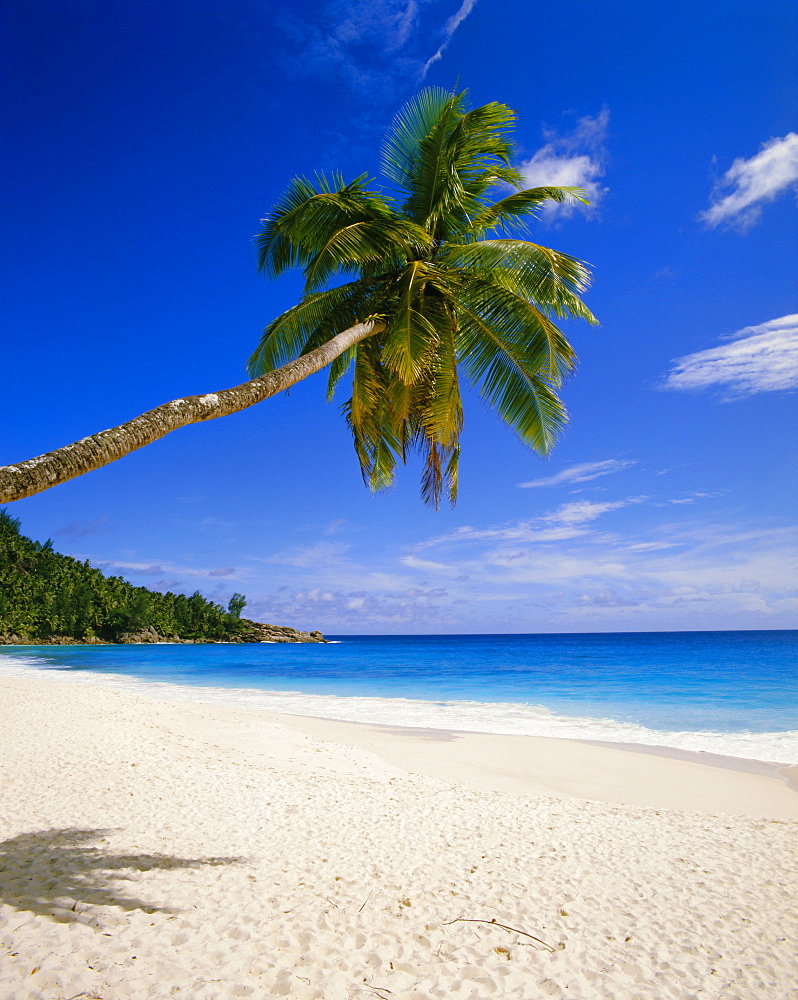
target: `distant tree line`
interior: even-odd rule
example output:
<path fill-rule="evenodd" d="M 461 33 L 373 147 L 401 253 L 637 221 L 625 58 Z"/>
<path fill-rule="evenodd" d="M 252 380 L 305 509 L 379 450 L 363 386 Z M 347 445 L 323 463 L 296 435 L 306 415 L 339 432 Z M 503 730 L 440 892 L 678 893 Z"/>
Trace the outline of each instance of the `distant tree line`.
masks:
<path fill-rule="evenodd" d="M 245 627 L 239 616 L 247 601 L 242 594 L 233 594 L 227 609 L 206 599 L 198 592 L 189 597 L 171 592 L 161 593 L 135 586 L 117 576 L 106 576 L 87 561 L 82 562 L 54 551 L 50 540 L 40 544 L 20 534 L 19 522 L 0 509 L 0 634 L 14 634 L 31 638 L 55 636 L 113 641 L 121 634 L 151 628 L 161 635 L 204 641 L 224 639 Z"/>

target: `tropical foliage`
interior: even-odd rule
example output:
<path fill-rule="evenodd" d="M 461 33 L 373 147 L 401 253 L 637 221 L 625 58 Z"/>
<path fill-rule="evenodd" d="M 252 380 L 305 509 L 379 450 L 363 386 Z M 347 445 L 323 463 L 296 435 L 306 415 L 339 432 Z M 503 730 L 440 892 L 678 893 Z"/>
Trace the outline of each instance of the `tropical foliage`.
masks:
<path fill-rule="evenodd" d="M 556 391 L 576 364 L 574 351 L 554 321 L 571 316 L 597 322 L 579 296 L 589 282 L 585 263 L 521 237 L 546 201 L 584 200 L 579 189 L 558 187 L 523 188 L 523 176 L 511 165 L 514 112 L 498 102 L 467 111 L 466 96 L 432 88 L 423 91 L 397 115 L 382 148 L 382 168 L 391 188 L 378 189 L 363 175 L 348 183 L 339 175 L 296 178 L 265 221 L 257 241 L 260 269 L 271 278 L 297 266 L 305 273 L 303 300 L 270 323 L 249 363 L 250 375 L 259 376 L 326 343 L 337 331 L 371 320 L 380 323 L 378 331 L 348 349 L 329 366 L 329 395 L 351 368 L 351 395 L 344 407 L 365 481 L 375 490 L 392 484 L 396 463 L 415 450 L 423 456 L 422 498 L 436 507 L 444 490 L 454 503 L 463 414 L 460 381 L 463 374 L 528 445 L 543 455 L 549 451 L 568 418 Z"/>
<path fill-rule="evenodd" d="M 164 594 L 134 586 L 117 576 L 106 576 L 89 564 L 55 552 L 50 541 L 39 543 L 19 534 L 19 522 L 0 509 L 0 634 L 15 634 L 33 638 L 60 636 L 88 639 L 94 636 L 112 641 L 118 634 L 150 627 L 161 635 L 200 640 L 222 639 L 237 631 L 243 624 L 239 617 L 246 598 L 237 594 L 229 611 L 205 599 L 197 592 L 190 597 L 169 592 Z"/>

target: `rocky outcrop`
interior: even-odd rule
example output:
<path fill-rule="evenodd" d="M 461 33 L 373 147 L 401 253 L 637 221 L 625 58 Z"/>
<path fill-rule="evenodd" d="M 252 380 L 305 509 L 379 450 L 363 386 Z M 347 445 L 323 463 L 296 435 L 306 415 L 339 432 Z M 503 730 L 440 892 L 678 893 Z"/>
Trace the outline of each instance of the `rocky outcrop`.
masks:
<path fill-rule="evenodd" d="M 241 627 L 234 632 L 219 640 L 199 640 L 183 639 L 175 635 L 162 636 L 150 627 L 122 634 L 116 637 L 116 642 L 126 644 L 136 643 L 183 642 L 261 643 L 266 642 L 318 643 L 327 641 L 320 631 L 305 632 L 288 627 L 255 622 L 247 619 L 240 619 Z"/>
<path fill-rule="evenodd" d="M 153 627 L 144 627 L 130 631 L 118 634 L 113 641 L 117 644 L 141 644 L 183 642 L 184 641 L 189 642 L 193 640 L 181 640 L 179 637 L 170 635 L 160 635 Z"/>
<path fill-rule="evenodd" d="M 241 619 L 243 627 L 240 633 L 235 636 L 231 636 L 229 641 L 246 643 L 257 642 L 301 642 L 306 643 L 311 642 L 327 642 L 322 633 L 316 630 L 309 632 L 301 631 L 288 627 L 255 622 L 245 619 Z"/>
<path fill-rule="evenodd" d="M 37 638 L 22 634 L 10 633 L 0 633 L 0 645 L 63 645 L 86 644 L 108 644 L 97 636 L 79 639 L 64 635 L 53 635 Z"/>
<path fill-rule="evenodd" d="M 109 641 L 95 636 L 84 638 L 57 635 L 37 638 L 12 633 L 0 634 L 0 645 L 13 645 L 138 644 L 173 643 L 199 644 L 208 642 L 223 643 L 268 643 L 281 642 L 304 643 L 322 643 L 327 642 L 322 633 L 316 630 L 309 632 L 298 630 L 285 626 L 279 626 L 240 619 L 241 626 L 233 633 L 221 639 L 211 640 L 185 639 L 175 635 L 160 635 L 150 626 L 119 634 Z"/>

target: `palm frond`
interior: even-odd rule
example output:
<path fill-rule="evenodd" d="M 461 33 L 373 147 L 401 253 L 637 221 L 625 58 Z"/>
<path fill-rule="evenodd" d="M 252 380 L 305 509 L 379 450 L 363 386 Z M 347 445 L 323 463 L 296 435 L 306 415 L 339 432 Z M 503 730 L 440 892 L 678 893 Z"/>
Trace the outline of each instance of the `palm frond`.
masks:
<path fill-rule="evenodd" d="M 576 200 L 585 205 L 589 204 L 582 189 L 574 186 L 564 187 L 545 186 L 525 189 L 514 193 L 484 207 L 472 220 L 470 230 L 476 235 L 480 236 L 491 229 L 512 222 L 518 222 L 529 216 L 535 217 L 540 206 L 547 201 L 564 202 L 570 199 Z"/>
<path fill-rule="evenodd" d="M 439 250 L 438 258 L 442 264 L 457 268 L 465 268 L 475 271 L 502 268 L 513 271 L 531 281 L 536 282 L 537 294 L 543 302 L 550 296 L 555 300 L 554 289 L 559 288 L 577 294 L 586 290 L 590 281 L 589 266 L 581 260 L 529 241 L 516 239 L 490 239 L 464 244 L 448 244 Z"/>
<path fill-rule="evenodd" d="M 324 291 L 308 294 L 300 302 L 274 319 L 264 330 L 258 347 L 247 362 L 247 370 L 252 378 L 274 369 L 320 345 L 333 336 L 358 322 L 365 321 L 372 313 L 371 308 L 380 290 L 359 280 Z"/>
<path fill-rule="evenodd" d="M 364 482 L 374 491 L 385 489 L 392 484 L 396 461 L 405 453 L 396 422 L 392 417 L 392 378 L 382 367 L 378 350 L 374 344 L 361 343 L 358 347 L 354 371 L 352 396 L 343 408 L 352 434 Z"/>
<path fill-rule="evenodd" d="M 585 320 L 592 325 L 598 325 L 598 321 L 580 297 L 555 280 L 532 271 L 509 267 L 511 268 L 497 268 L 491 271 L 481 272 L 482 276 L 532 303 L 542 315 L 559 319 L 572 318 Z"/>
<path fill-rule="evenodd" d="M 326 398 L 327 402 L 331 402 L 334 396 L 339 383 L 344 377 L 350 368 L 355 359 L 357 351 L 357 344 L 333 360 L 329 367 Z"/>
<path fill-rule="evenodd" d="M 457 367 L 458 363 L 455 328 L 455 319 L 449 312 L 446 302 L 439 302 L 438 307 L 439 316 L 435 318 L 435 327 L 438 332 L 437 347 L 429 363 L 429 386 L 428 397 L 420 413 L 420 420 L 428 437 L 444 447 L 453 447 L 458 443 L 463 424 L 463 414 Z M 428 305 L 428 316 L 434 311 Z"/>
<path fill-rule="evenodd" d="M 394 217 L 391 207 L 383 196 L 369 190 L 366 186 L 368 178 L 365 174 L 346 184 L 339 174 L 329 178 L 319 172 L 314 182 L 304 177 L 294 178 L 283 197 L 264 219 L 261 231 L 255 239 L 259 269 L 270 277 L 276 277 L 292 266 L 305 267 L 321 251 L 334 233 L 354 223 Z"/>
<path fill-rule="evenodd" d="M 464 180 L 464 186 L 473 194 L 480 194 L 497 179 L 493 171 L 509 166 L 513 146 L 509 134 L 516 119 L 515 113 L 506 105 L 495 102 L 491 102 L 464 114 L 452 134 L 450 142 L 452 149 L 454 167 Z"/>
<path fill-rule="evenodd" d="M 407 220 L 394 216 L 360 220 L 347 224 L 329 233 L 322 246 L 304 268 L 306 279 L 306 291 L 311 291 L 323 286 L 335 275 L 347 272 L 360 272 L 377 264 L 376 270 L 389 268 L 412 256 L 430 252 L 432 241 L 426 231 Z"/>
<path fill-rule="evenodd" d="M 463 290 L 457 304 L 466 307 L 472 315 L 477 315 L 493 332 L 492 339 L 496 348 L 506 351 L 528 376 L 535 374 L 543 376 L 555 386 L 561 385 L 564 379 L 574 371 L 576 356 L 572 346 L 554 322 L 533 303 L 513 288 L 503 284 L 501 272 L 495 272 L 488 277 L 475 277 Z M 468 364 L 465 351 L 461 349 L 461 359 Z"/>
<path fill-rule="evenodd" d="M 407 193 L 411 190 L 417 173 L 419 149 L 443 115 L 452 108 L 454 99 L 458 109 L 462 109 L 464 94 L 455 98 L 452 93 L 442 88 L 430 87 L 423 89 L 403 106 L 394 119 L 384 139 L 381 152 L 381 169 L 386 176 Z"/>
<path fill-rule="evenodd" d="M 454 166 L 455 153 L 451 144 L 451 137 L 462 118 L 462 95 L 449 95 L 449 99 L 427 135 L 418 144 L 413 173 L 405 186 L 408 194 L 404 209 L 408 216 L 434 236 L 439 237 L 440 222 L 462 199 L 465 194 L 462 180 Z"/>
<path fill-rule="evenodd" d="M 551 359 L 539 341 L 537 351 L 531 350 L 529 344 L 522 339 L 510 336 L 476 308 L 470 308 L 462 298 L 458 305 L 459 330 L 458 341 L 458 355 L 460 363 L 485 399 L 516 432 L 523 441 L 541 454 L 547 454 L 567 422 L 567 412 L 554 391 Z"/>
<path fill-rule="evenodd" d="M 396 299 L 386 333 L 383 360 L 386 367 L 398 375 L 401 380 L 409 385 L 416 380 L 423 365 L 425 356 L 434 348 L 437 336 L 435 327 L 424 314 L 423 300 L 426 282 L 434 268 L 422 261 L 413 261 L 404 270 L 398 282 Z"/>

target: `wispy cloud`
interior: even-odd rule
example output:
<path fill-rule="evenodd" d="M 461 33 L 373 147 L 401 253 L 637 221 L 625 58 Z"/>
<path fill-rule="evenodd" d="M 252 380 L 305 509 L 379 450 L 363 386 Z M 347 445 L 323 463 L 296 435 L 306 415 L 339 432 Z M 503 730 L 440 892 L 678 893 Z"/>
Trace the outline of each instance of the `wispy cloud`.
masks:
<path fill-rule="evenodd" d="M 434 561 L 410 554 L 403 562 L 428 588 L 438 580 L 445 584 L 451 602 L 462 601 L 462 607 L 455 609 L 462 619 L 466 606 L 474 623 L 484 619 L 520 631 L 538 628 L 674 628 L 771 627 L 788 627 L 798 605 L 795 597 L 796 579 L 795 552 L 798 533 L 794 529 L 685 517 L 667 502 L 632 498 L 621 502 L 567 504 L 533 522 L 519 522 L 492 528 L 470 528 L 431 540 L 439 550 Z M 599 528 L 599 518 L 636 500 L 644 517 L 617 519 L 611 532 Z M 578 528 L 569 536 L 548 539 L 538 531 L 547 522 L 554 526 Z M 656 508 L 670 510 L 666 521 L 657 520 Z"/>
<path fill-rule="evenodd" d="M 441 60 L 444 52 L 450 43 L 453 35 L 462 22 L 466 19 L 476 5 L 477 0 L 462 0 L 460 7 L 446 22 L 443 29 L 443 40 L 436 52 L 427 61 L 423 67 L 420 77 L 423 79 L 433 64 Z"/>
<path fill-rule="evenodd" d="M 99 561 L 91 560 L 92 565 L 106 572 L 112 572 L 127 571 L 135 575 L 150 577 L 168 574 L 177 582 L 180 578 L 203 579 L 226 578 L 240 578 L 242 574 L 238 568 L 232 566 L 204 567 L 189 566 L 166 562 L 121 561 L 115 560 Z"/>
<path fill-rule="evenodd" d="M 370 104 L 392 102 L 407 91 L 408 84 L 415 86 L 423 79 L 432 65 L 441 59 L 454 34 L 476 5 L 477 0 L 462 0 L 456 10 L 440 25 L 441 12 L 452 3 L 438 0 L 328 0 L 316 6 L 313 19 L 303 20 L 294 13 L 282 15 L 281 27 L 292 43 L 283 58 L 288 69 L 295 74 L 306 75 L 334 76 L 359 95 L 368 96 Z M 433 55 L 429 57 L 430 39 L 438 46 Z"/>
<path fill-rule="evenodd" d="M 406 51 L 417 27 L 419 4 L 416 0 L 353 0 L 343 3 L 338 0 L 328 0 L 315 8 L 313 20 L 304 20 L 294 13 L 283 13 L 281 26 L 291 43 L 282 56 L 287 69 L 294 74 L 304 76 L 334 77 L 356 92 L 378 96 L 385 100 L 394 100 L 396 80 L 405 76 L 417 76 L 423 63 L 419 56 Z"/>
<path fill-rule="evenodd" d="M 591 205 L 585 206 L 575 200 L 560 204 L 548 201 L 543 208 L 544 219 L 571 215 L 577 210 L 590 213 L 609 190 L 600 183 L 605 173 L 606 155 L 605 143 L 610 117 L 609 109 L 603 108 L 597 115 L 580 118 L 573 132 L 562 134 L 550 131 L 543 133 L 548 142 L 531 157 L 518 165 L 527 186 L 577 186 L 583 188 Z"/>
<path fill-rule="evenodd" d="M 564 525 L 583 524 L 594 521 L 605 513 L 643 502 L 645 497 L 632 497 L 617 501 L 598 502 L 587 500 L 579 500 L 568 503 L 541 518 L 544 523 L 560 524 Z"/>
<path fill-rule="evenodd" d="M 465 526 L 400 549 L 374 538 L 361 551 L 341 544 L 319 525 L 310 543 L 250 558 L 239 578 L 214 576 L 214 568 L 135 562 L 143 581 L 160 587 L 168 572 L 187 581 L 187 592 L 199 585 L 224 604 L 232 587 L 248 593 L 247 617 L 331 632 L 592 631 L 634 629 L 791 627 L 796 609 L 795 547 L 798 533 L 776 523 L 740 522 L 738 510 L 718 510 L 723 500 L 716 494 L 675 492 L 648 496 L 572 497 L 523 520 Z"/>
<path fill-rule="evenodd" d="M 726 224 L 745 230 L 755 224 L 761 216 L 763 204 L 774 200 L 785 191 L 798 188 L 798 134 L 791 132 L 781 138 L 774 138 L 763 144 L 759 152 L 749 159 L 739 158 L 735 160 L 716 186 L 712 195 L 710 207 L 699 215 L 699 219 L 712 228 Z"/>
<path fill-rule="evenodd" d="M 267 557 L 254 559 L 257 561 L 297 567 L 311 567 L 317 570 L 323 567 L 338 566 L 350 547 L 348 544 L 339 542 L 320 541 L 311 545 L 297 547 L 279 552 Z"/>
<path fill-rule="evenodd" d="M 447 534 L 435 537 L 421 543 L 416 547 L 417 551 L 450 543 L 477 542 L 512 542 L 537 543 L 562 541 L 578 537 L 587 533 L 587 525 L 607 513 L 644 501 L 644 497 L 631 497 L 620 500 L 601 502 L 581 500 L 564 504 L 552 511 L 534 518 L 487 528 L 465 526 Z"/>
<path fill-rule="evenodd" d="M 383 631 L 394 629 L 441 626 L 447 622 L 450 600 L 445 587 L 411 587 L 379 591 L 315 587 L 289 591 L 261 598 L 249 605 L 246 612 L 256 619 L 297 625 L 302 628 L 311 627 L 333 628 L 345 631 L 349 628 L 375 627 Z"/>
<path fill-rule="evenodd" d="M 102 516 L 93 521 L 78 520 L 71 522 L 54 532 L 55 535 L 62 535 L 74 537 L 80 537 L 99 534 L 103 532 L 108 522 L 108 516 Z"/>
<path fill-rule="evenodd" d="M 636 460 L 605 460 L 600 462 L 585 463 L 572 466 L 552 476 L 519 483 L 519 488 L 532 488 L 558 486 L 562 485 L 585 482 L 628 468 L 636 464 Z"/>
<path fill-rule="evenodd" d="M 672 367 L 662 383 L 662 388 L 680 391 L 725 388 L 727 399 L 768 391 L 783 391 L 798 387 L 798 314 L 793 314 L 739 330 L 723 345 L 675 359 Z"/>

